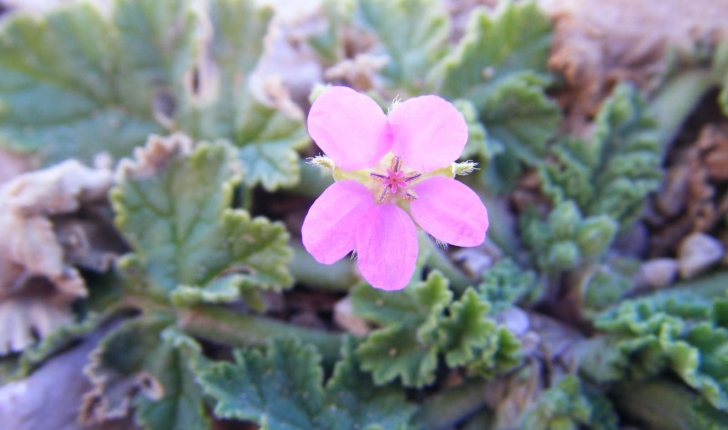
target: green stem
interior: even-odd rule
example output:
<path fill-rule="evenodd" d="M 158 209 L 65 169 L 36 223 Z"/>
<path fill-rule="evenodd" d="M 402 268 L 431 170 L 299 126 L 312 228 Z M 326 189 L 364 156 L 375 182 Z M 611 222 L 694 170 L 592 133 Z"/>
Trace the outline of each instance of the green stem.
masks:
<path fill-rule="evenodd" d="M 676 430 L 705 428 L 724 429 L 728 420 L 728 415 L 713 408 L 696 393 L 683 385 L 674 383 L 663 379 L 656 379 L 651 381 L 621 383 L 615 386 L 613 398 L 618 408 L 630 416 L 645 424 L 649 428 L 665 430 Z"/>
<path fill-rule="evenodd" d="M 190 308 L 178 308 L 159 300 L 136 293 L 127 295 L 106 311 L 106 316 L 128 309 L 137 309 L 169 316 L 173 321 L 176 317 L 178 326 L 192 336 L 214 342 L 237 347 L 257 347 L 266 346 L 269 340 L 277 337 L 294 338 L 302 342 L 315 345 L 319 350 L 325 362 L 332 363 L 338 358 L 342 340 L 341 335 L 321 330 L 307 329 L 264 317 L 241 313 L 233 309 L 220 306 L 198 306 Z"/>
<path fill-rule="evenodd" d="M 445 390 L 428 398 L 419 409 L 416 420 L 421 423 L 428 429 L 433 430 L 448 429 L 480 410 L 486 407 L 486 397 L 485 392 L 488 381 L 480 379 L 472 379 L 462 384 Z"/>
<path fill-rule="evenodd" d="M 342 339 L 340 335 L 319 330 L 306 329 L 270 319 L 240 313 L 230 309 L 219 307 L 198 307 L 190 309 L 179 309 L 178 314 L 178 323 L 184 331 L 195 337 L 238 347 L 254 347 L 265 346 L 269 340 L 278 337 L 294 338 L 304 343 L 314 344 L 319 350 L 325 362 L 333 362 L 338 358 Z"/>
<path fill-rule="evenodd" d="M 348 291 L 350 287 L 359 281 L 355 274 L 353 261 L 346 258 L 330 265 L 326 265 L 319 263 L 298 243 L 291 243 L 290 245 L 293 250 L 294 255 L 289 267 L 291 273 L 297 281 L 303 284 L 314 288 L 332 291 Z"/>
<path fill-rule="evenodd" d="M 651 101 L 650 106 L 652 112 L 655 116 L 662 134 L 662 141 L 668 144 L 673 140 L 687 116 L 691 113 L 704 94 L 712 87 L 718 84 L 709 70 L 695 69 L 680 74 L 670 79 L 661 89 L 655 98 Z"/>

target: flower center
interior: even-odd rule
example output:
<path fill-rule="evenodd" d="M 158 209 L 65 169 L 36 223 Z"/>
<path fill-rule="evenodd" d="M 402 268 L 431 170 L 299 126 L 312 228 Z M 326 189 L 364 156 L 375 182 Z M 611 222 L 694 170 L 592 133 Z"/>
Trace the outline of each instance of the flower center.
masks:
<path fill-rule="evenodd" d="M 382 203 L 389 195 L 399 195 L 406 200 L 411 201 L 416 200 L 416 196 L 411 191 L 407 189 L 410 182 L 414 181 L 421 177 L 421 173 L 414 171 L 405 174 L 402 169 L 403 163 L 401 157 L 395 156 L 392 160 L 386 175 L 375 173 L 370 173 L 370 177 L 383 184 L 382 188 L 377 199 L 378 203 Z"/>

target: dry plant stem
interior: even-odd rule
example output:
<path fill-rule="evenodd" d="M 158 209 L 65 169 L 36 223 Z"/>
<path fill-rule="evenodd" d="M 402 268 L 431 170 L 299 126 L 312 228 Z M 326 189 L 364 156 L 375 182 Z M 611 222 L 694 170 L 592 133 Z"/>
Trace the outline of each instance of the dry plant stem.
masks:
<path fill-rule="evenodd" d="M 652 112 L 655 116 L 662 134 L 661 138 L 662 142 L 669 144 L 673 141 L 682 124 L 708 90 L 717 84 L 715 77 L 708 70 L 692 70 L 674 76 L 666 83 L 653 100 L 650 107 Z"/>
<path fill-rule="evenodd" d="M 662 379 L 656 379 L 651 381 L 639 381 L 618 383 L 614 388 L 613 396 L 618 408 L 645 424 L 650 428 L 665 430 L 677 430 L 699 428 L 694 416 L 692 409 L 701 398 L 698 394 L 681 385 Z M 715 411 L 715 421 L 728 420 L 726 414 Z"/>
<path fill-rule="evenodd" d="M 451 428 L 471 415 L 486 407 L 486 389 L 488 381 L 481 379 L 472 379 L 454 387 L 446 389 L 428 398 L 421 407 L 416 419 L 428 429 L 433 430 L 442 430 Z"/>
<path fill-rule="evenodd" d="M 353 260 L 345 258 L 330 265 L 326 265 L 319 263 L 298 243 L 291 243 L 291 247 L 293 251 L 293 259 L 289 265 L 289 270 L 291 274 L 299 283 L 316 289 L 332 291 L 348 291 L 353 285 L 359 281 L 355 274 Z"/>

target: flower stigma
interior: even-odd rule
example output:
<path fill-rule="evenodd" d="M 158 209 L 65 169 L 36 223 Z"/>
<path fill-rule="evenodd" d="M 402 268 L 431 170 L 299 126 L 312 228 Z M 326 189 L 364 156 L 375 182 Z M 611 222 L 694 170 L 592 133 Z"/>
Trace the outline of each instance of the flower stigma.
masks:
<path fill-rule="evenodd" d="M 370 173 L 370 177 L 383 184 L 378 194 L 377 203 L 381 204 L 390 196 L 399 195 L 406 200 L 411 202 L 416 200 L 416 196 L 412 191 L 407 189 L 409 184 L 423 176 L 420 172 L 413 171 L 406 173 L 402 170 L 403 163 L 402 158 L 395 155 L 392 159 L 386 175 L 375 173 Z"/>

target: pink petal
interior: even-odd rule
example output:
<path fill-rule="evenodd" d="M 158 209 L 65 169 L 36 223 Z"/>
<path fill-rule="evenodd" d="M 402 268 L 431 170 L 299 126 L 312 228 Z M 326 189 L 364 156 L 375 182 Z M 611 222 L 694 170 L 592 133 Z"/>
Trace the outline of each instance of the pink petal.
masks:
<path fill-rule="evenodd" d="M 410 210 L 413 217 L 420 227 L 437 239 L 443 242 L 459 246 L 476 246 L 483 243 L 489 223 L 487 211 L 477 194 L 465 185 L 453 179 L 438 176 L 426 179 L 413 187 L 417 195 L 417 199 L 410 204 Z"/>
<path fill-rule="evenodd" d="M 394 154 L 402 157 L 404 164 L 412 169 L 424 172 L 429 172 L 449 165 L 459 157 L 468 139 L 468 130 L 467 125 L 462 115 L 452 104 L 437 96 L 422 96 L 404 101 L 390 113 L 388 119 L 394 140 L 392 150 Z"/>
<path fill-rule="evenodd" d="M 373 287 L 388 290 L 398 290 L 404 288 L 409 282 L 414 272 L 418 252 L 417 231 L 415 226 L 408 214 L 402 209 L 392 204 L 380 204 L 369 208 L 356 234 L 356 245 L 359 269 L 362 275 Z"/>
<path fill-rule="evenodd" d="M 308 118 L 308 127 L 310 135 L 322 151 L 331 158 L 338 167 L 345 170 L 356 170 L 371 167 L 378 162 L 391 148 L 391 136 L 386 116 L 380 107 L 372 99 L 346 87 L 337 86 L 326 89 L 313 103 Z"/>
<path fill-rule="evenodd" d="M 356 230 L 363 220 L 363 215 L 369 207 L 375 205 L 375 199 L 363 184 L 351 180 L 337 181 L 326 189 L 311 207 L 304 221 L 302 228 L 302 239 L 304 247 L 319 262 L 325 264 L 332 264 L 345 256 L 355 248 Z"/>

